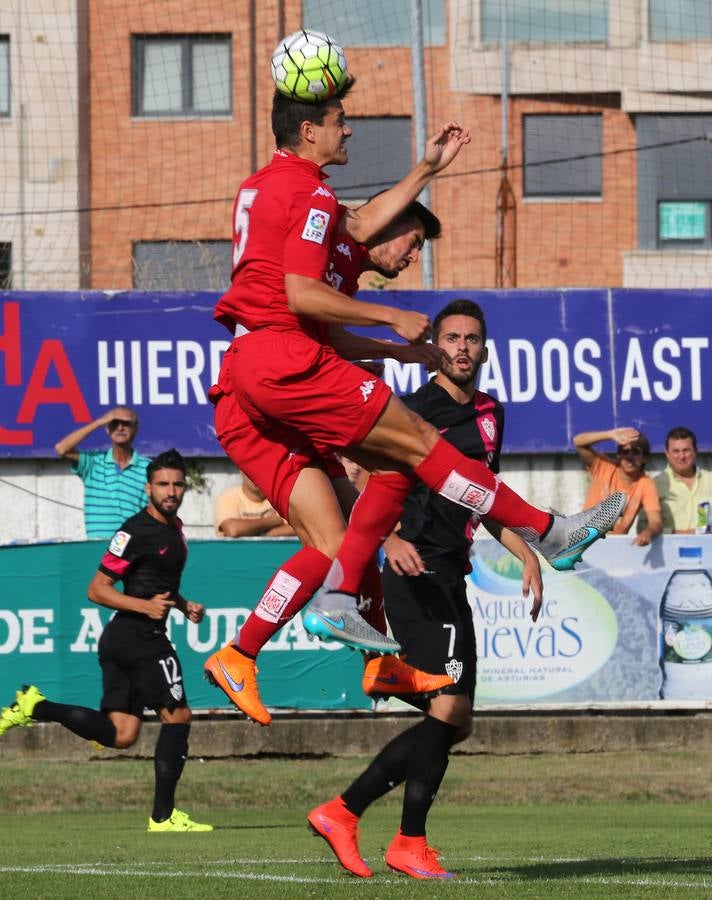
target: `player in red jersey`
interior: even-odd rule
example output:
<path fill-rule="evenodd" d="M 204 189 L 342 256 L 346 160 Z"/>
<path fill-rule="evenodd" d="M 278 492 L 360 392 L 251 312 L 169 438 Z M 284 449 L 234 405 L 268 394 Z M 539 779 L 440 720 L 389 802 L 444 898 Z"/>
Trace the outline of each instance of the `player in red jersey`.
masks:
<path fill-rule="evenodd" d="M 246 714 L 262 724 L 269 724 L 271 717 L 259 698 L 253 662 L 267 641 L 300 610 L 310 598 L 299 592 L 294 599 L 286 597 L 289 588 L 281 569 L 267 591 L 230 643 L 206 660 L 206 673 Z M 441 231 L 440 221 L 421 204 L 414 200 L 401 216 L 367 245 L 358 244 L 346 231 L 340 233 L 326 277 L 329 282 L 348 296 L 356 293 L 360 273 L 372 270 L 392 279 L 416 260 L 425 240 L 439 238 Z M 223 439 L 222 423 L 227 421 L 231 438 L 231 452 L 240 456 L 243 471 L 269 471 L 273 485 L 292 485 L 306 465 L 319 465 L 319 460 L 288 451 L 283 445 L 266 440 L 237 404 L 223 401 L 216 422 L 218 435 Z M 367 658 L 363 680 L 364 692 L 372 696 L 411 695 L 430 696 L 451 684 L 451 678 L 414 669 L 395 656 Z M 327 521 L 334 548 L 342 541 L 348 517 L 358 494 L 335 457 L 331 454 L 321 461 L 332 482 L 341 516 L 335 502 L 321 510 L 322 519 Z M 403 362 L 420 362 L 427 345 L 417 346 L 360 338 L 337 326 L 330 326 L 329 334 L 332 345 L 368 356 L 380 357 L 391 354 Z M 379 570 L 374 557 L 366 568 L 360 590 L 362 616 L 368 624 L 384 636 L 387 630 Z M 237 693 L 230 687 L 230 678 L 235 684 L 244 683 Z M 237 678 L 239 669 L 245 669 L 244 677 Z M 302 541 L 309 542 L 310 534 L 303 534 Z"/>
<path fill-rule="evenodd" d="M 356 611 L 356 596 L 368 561 L 395 524 L 415 476 L 453 502 L 508 526 L 533 544 L 559 568 L 570 568 L 589 544 L 604 534 L 619 515 L 624 499 L 616 495 L 588 512 L 568 519 L 533 508 L 503 484 L 480 462 L 469 460 L 442 439 L 434 428 L 409 411 L 379 379 L 365 377 L 324 342 L 328 325 L 386 325 L 412 345 L 424 342 L 430 330 L 427 317 L 419 313 L 345 298 L 323 281 L 339 222 L 360 244 L 372 238 L 421 190 L 427 180 L 451 162 L 470 137 L 457 123 L 450 123 L 429 141 L 424 160 L 395 188 L 356 211 L 341 213 L 337 201 L 324 183 L 323 165 L 347 162 L 346 141 L 351 134 L 339 96 L 320 104 L 303 104 L 275 94 L 272 119 L 278 149 L 271 164 L 245 181 L 236 199 L 232 286 L 216 307 L 216 318 L 239 335 L 226 353 L 218 384 L 211 391 L 220 443 L 239 467 L 244 465 L 236 435 L 230 433 L 229 404 L 239 405 L 262 435 L 293 453 L 326 454 L 335 448 L 374 473 L 354 509 L 342 546 L 336 552 L 322 512 L 333 503 L 333 488 L 322 467 L 305 465 L 291 485 L 273 483 L 270 471 L 247 472 L 300 535 L 308 535 L 307 545 L 275 575 L 263 598 L 274 611 L 299 597 L 308 599 L 323 581 L 325 586 L 320 607 L 311 609 L 304 623 L 311 632 L 367 650 L 398 650 L 366 625 Z M 235 698 L 245 687 L 242 669 L 235 676 L 228 671 L 227 685 Z M 343 356 L 363 354 L 353 349 L 339 347 Z"/>

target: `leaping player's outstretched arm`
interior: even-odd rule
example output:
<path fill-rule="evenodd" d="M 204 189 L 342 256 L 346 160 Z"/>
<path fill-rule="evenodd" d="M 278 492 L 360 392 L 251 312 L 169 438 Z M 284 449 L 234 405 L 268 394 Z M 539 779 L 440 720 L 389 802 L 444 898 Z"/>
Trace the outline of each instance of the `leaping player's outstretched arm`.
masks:
<path fill-rule="evenodd" d="M 445 124 L 427 140 L 423 157 L 409 173 L 394 187 L 380 194 L 362 206 L 356 209 L 348 209 L 341 221 L 340 227 L 346 231 L 359 243 L 365 243 L 370 240 L 397 218 L 420 193 L 435 175 L 447 167 L 456 157 L 464 145 L 470 142 L 470 131 L 455 121 Z"/>

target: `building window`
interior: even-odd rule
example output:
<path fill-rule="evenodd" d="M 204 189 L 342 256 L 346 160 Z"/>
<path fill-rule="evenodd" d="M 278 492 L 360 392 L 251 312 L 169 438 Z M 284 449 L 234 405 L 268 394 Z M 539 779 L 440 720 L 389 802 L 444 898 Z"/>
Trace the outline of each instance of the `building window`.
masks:
<path fill-rule="evenodd" d="M 525 43 L 606 43 L 608 36 L 608 0 L 539 0 L 535 4 L 529 0 L 508 0 L 507 35 L 509 41 Z M 481 22 L 481 39 L 483 43 L 498 43 L 501 39 L 501 0 L 481 0 L 480 10 Z"/>
<path fill-rule="evenodd" d="M 230 282 L 232 248 L 231 241 L 207 240 L 203 241 L 140 241 L 133 244 L 133 285 L 135 289 L 151 291 L 193 291 L 208 290 L 223 291 Z"/>
<path fill-rule="evenodd" d="M 348 122 L 354 132 L 348 143 L 349 161 L 347 166 L 331 166 L 326 169 L 329 176 L 328 183 L 340 199 L 364 200 L 396 184 L 412 167 L 411 119 L 407 117 L 369 117 L 365 118 L 349 118 Z"/>
<path fill-rule="evenodd" d="M 602 117 L 599 113 L 578 115 L 524 115 L 524 196 L 534 198 L 555 197 L 600 197 L 602 193 Z"/>
<path fill-rule="evenodd" d="M 133 115 L 142 117 L 179 116 L 206 116 L 227 115 L 231 114 L 231 35 L 182 35 L 132 36 L 132 71 Z"/>
<path fill-rule="evenodd" d="M 12 289 L 12 244 L 8 242 L 0 242 L 0 290 L 8 290 Z"/>
<path fill-rule="evenodd" d="M 660 115 L 638 115 L 635 120 L 638 148 L 648 148 L 637 154 L 637 203 L 638 247 L 645 250 L 709 249 L 712 245 L 710 210 L 712 175 L 712 146 L 706 138 L 712 130 L 712 114 L 665 114 Z"/>
<path fill-rule="evenodd" d="M 712 7 L 709 0 L 649 0 L 649 32 L 651 41 L 696 41 L 712 39 Z"/>
<path fill-rule="evenodd" d="M 0 35 L 0 116 L 7 117 L 10 115 L 10 48 L 9 37 L 4 35 Z"/>
<path fill-rule="evenodd" d="M 348 51 L 348 47 L 381 46 L 411 46 L 410 15 L 411 0 L 361 0 L 357 3 L 326 3 L 322 0 L 303 0 L 302 10 L 303 27 L 328 33 Z M 429 46 L 443 46 L 445 42 L 445 0 L 424 0 L 422 14 L 424 43 Z"/>

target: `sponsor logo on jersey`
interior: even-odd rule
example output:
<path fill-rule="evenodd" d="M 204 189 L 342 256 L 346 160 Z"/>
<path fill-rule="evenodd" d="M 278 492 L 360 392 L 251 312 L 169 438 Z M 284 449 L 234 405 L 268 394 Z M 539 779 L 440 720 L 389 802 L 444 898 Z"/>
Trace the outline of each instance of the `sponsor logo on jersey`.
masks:
<path fill-rule="evenodd" d="M 117 557 L 122 557 L 125 550 L 131 538 L 129 533 L 122 531 L 117 531 L 114 535 L 109 545 L 108 552 Z"/>
<path fill-rule="evenodd" d="M 284 158 L 288 158 L 288 153 L 280 149 L 276 149 L 273 155 L 278 156 Z"/>
<path fill-rule="evenodd" d="M 334 198 L 333 194 L 326 188 L 322 186 L 318 186 L 313 192 L 312 196 L 323 196 L 331 199 L 335 199 Z"/>
<path fill-rule="evenodd" d="M 308 213 L 307 220 L 301 235 L 302 239 L 323 245 L 331 215 L 325 211 L 314 208 L 311 208 Z"/>
<path fill-rule="evenodd" d="M 347 243 L 341 242 L 336 246 L 336 250 L 340 253 L 345 256 L 350 260 L 352 259 L 350 247 Z"/>
<path fill-rule="evenodd" d="M 496 423 L 491 416 L 485 416 L 480 421 L 480 425 L 482 430 L 490 441 L 494 441 L 496 433 Z"/>
<path fill-rule="evenodd" d="M 181 683 L 177 683 L 170 686 L 170 692 L 173 697 L 176 701 L 180 701 L 183 696 L 183 687 Z"/>
<path fill-rule="evenodd" d="M 451 659 L 446 663 L 445 668 L 446 674 L 452 678 L 453 682 L 457 683 L 462 675 L 463 671 L 463 662 L 456 659 Z"/>
<path fill-rule="evenodd" d="M 360 390 L 362 394 L 364 402 L 366 402 L 371 394 L 375 386 L 375 380 L 364 380 L 360 386 Z"/>

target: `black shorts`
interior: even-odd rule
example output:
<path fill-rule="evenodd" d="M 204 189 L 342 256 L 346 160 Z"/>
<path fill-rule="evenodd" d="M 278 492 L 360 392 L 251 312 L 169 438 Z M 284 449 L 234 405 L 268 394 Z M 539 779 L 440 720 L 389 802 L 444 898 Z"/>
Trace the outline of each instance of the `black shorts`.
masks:
<path fill-rule="evenodd" d="M 402 576 L 394 573 L 387 560 L 382 571 L 386 614 L 394 637 L 401 645 L 403 654 L 410 665 L 432 674 L 448 673 L 456 683 L 442 691 L 448 694 L 467 694 L 473 703 L 476 681 L 476 641 L 472 613 L 466 595 L 465 580 L 463 576 L 435 573 L 416 576 Z"/>
<path fill-rule="evenodd" d="M 102 711 L 118 711 L 127 712 L 140 717 L 145 708 L 174 710 L 187 707 L 182 668 L 174 648 L 163 631 L 148 620 L 144 622 L 119 615 L 112 619 L 102 633 L 98 648 L 99 661 L 102 668 L 103 694 L 101 705 Z"/>

